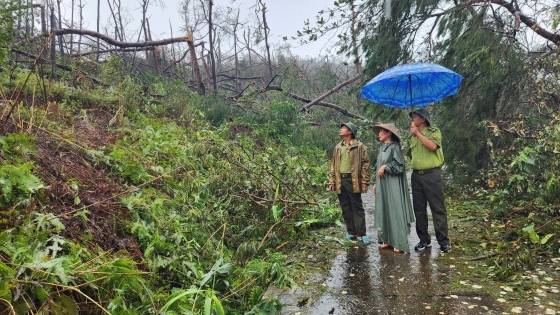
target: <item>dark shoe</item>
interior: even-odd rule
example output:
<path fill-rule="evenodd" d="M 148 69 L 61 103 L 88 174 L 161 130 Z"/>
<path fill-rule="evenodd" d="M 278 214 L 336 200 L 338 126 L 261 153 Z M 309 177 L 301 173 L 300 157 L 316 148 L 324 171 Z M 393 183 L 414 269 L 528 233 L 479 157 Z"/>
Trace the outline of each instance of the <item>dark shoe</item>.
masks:
<path fill-rule="evenodd" d="M 431 246 L 431 244 L 430 243 L 420 242 L 413 248 L 416 250 L 424 250 L 426 248 L 430 248 Z"/>
<path fill-rule="evenodd" d="M 450 246 L 448 245 L 441 245 L 440 248 L 441 252 L 442 252 L 446 253 L 450 251 Z"/>

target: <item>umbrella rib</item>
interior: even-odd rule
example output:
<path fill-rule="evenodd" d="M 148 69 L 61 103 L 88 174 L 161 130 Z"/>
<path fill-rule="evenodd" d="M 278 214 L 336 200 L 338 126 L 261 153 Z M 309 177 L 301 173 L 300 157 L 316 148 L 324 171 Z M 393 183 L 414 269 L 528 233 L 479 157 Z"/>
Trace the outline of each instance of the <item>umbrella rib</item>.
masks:
<path fill-rule="evenodd" d="M 434 73 L 435 78 L 441 81 L 448 87 L 448 91 L 453 87 L 448 83 L 449 82 L 443 79 L 438 75 L 440 73 Z M 454 75 L 454 73 L 450 73 L 450 75 Z"/>
<path fill-rule="evenodd" d="M 415 77 L 418 82 L 419 83 L 414 86 L 417 86 L 419 90 L 420 88 L 420 96 L 422 99 L 422 103 L 424 103 L 424 93 L 422 93 L 422 87 L 420 79 L 420 77 L 415 74 L 411 75 L 414 77 Z M 410 90 L 410 95 L 412 99 L 412 87 Z M 410 105 L 411 107 L 412 105 L 412 101 Z"/>
<path fill-rule="evenodd" d="M 393 92 L 393 96 L 391 98 L 391 102 L 393 102 L 397 92 L 398 92 L 398 88 L 400 81 L 401 83 L 402 77 L 403 76 L 399 77 L 398 81 L 397 82 L 396 87 Z"/>

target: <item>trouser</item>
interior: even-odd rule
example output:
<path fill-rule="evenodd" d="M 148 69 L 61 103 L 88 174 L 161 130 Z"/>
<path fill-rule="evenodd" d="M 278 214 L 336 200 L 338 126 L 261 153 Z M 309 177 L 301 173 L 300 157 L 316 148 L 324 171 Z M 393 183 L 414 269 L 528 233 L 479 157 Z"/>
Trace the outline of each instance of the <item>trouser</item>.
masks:
<path fill-rule="evenodd" d="M 340 205 L 342 209 L 344 220 L 347 228 L 347 232 L 349 235 L 366 236 L 365 211 L 362 204 L 361 193 L 353 193 L 352 178 L 348 177 L 346 178 L 341 178 L 341 192 L 338 196 Z"/>
<path fill-rule="evenodd" d="M 431 210 L 437 242 L 441 245 L 449 245 L 447 215 L 444 202 L 443 187 L 441 177 L 441 168 L 428 174 L 421 175 L 413 172 L 411 176 L 411 181 L 413 201 L 413 205 L 416 222 L 416 231 L 420 241 L 430 243 L 431 241 L 428 231 L 428 221 L 427 204 L 429 203 Z"/>

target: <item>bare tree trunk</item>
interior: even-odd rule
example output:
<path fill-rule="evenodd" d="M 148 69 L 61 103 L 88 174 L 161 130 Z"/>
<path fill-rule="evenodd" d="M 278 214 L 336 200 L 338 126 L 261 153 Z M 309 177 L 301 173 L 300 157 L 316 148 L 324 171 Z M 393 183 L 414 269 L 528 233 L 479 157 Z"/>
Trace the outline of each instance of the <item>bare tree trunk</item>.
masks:
<path fill-rule="evenodd" d="M 51 77 L 54 81 L 56 78 L 56 41 L 55 39 L 56 37 L 53 33 L 51 36 L 51 70 L 52 72 Z M 50 18 L 51 28 L 51 33 L 54 32 L 55 24 L 55 22 L 54 3 L 51 3 L 51 14 Z"/>
<path fill-rule="evenodd" d="M 83 9 L 84 5 L 82 4 L 82 0 L 79 0 L 79 12 L 80 16 L 79 29 L 82 30 L 83 28 Z M 81 52 L 81 48 L 82 36 L 80 33 L 78 41 L 78 54 L 82 53 Z"/>
<path fill-rule="evenodd" d="M 125 32 L 124 27 L 122 23 L 121 4 L 121 0 L 118 0 L 116 3 L 117 9 L 117 13 L 120 27 L 121 41 L 125 41 Z"/>
<path fill-rule="evenodd" d="M 273 76 L 273 73 L 271 60 L 270 53 L 270 47 L 268 41 L 268 31 L 269 29 L 266 20 L 266 8 L 265 4 L 262 3 L 262 0 L 259 0 L 260 3 L 262 7 L 262 11 L 263 25 L 262 25 L 264 32 L 265 36 L 264 36 L 267 54 L 269 71 L 270 71 L 270 78 L 274 77 Z"/>
<path fill-rule="evenodd" d="M 160 58 L 160 51 L 158 46 L 154 46 L 152 50 L 153 52 L 154 64 L 156 68 L 157 74 L 159 75 L 163 74 L 162 73 Z M 150 24 L 148 18 L 146 21 L 147 29 L 148 27 L 149 40 L 152 41 Z"/>
<path fill-rule="evenodd" d="M 237 35 L 236 35 L 239 19 L 239 10 L 238 10 L 236 19 L 233 31 L 234 42 L 234 46 L 235 66 L 235 84 L 237 94 L 240 90 L 239 79 L 239 64 L 237 48 Z"/>
<path fill-rule="evenodd" d="M 13 30 L 15 36 L 14 37 L 19 40 L 20 36 L 21 28 L 21 13 L 20 15 L 23 6 L 22 5 L 22 0 L 19 0 L 18 3 L 18 8 L 17 21 L 17 25 L 15 30 Z"/>
<path fill-rule="evenodd" d="M 61 0 L 57 0 L 58 19 L 58 29 L 62 29 L 61 14 L 61 8 L 60 6 Z M 58 40 L 59 48 L 61 56 L 64 56 L 63 43 L 63 36 L 61 35 Z"/>
<path fill-rule="evenodd" d="M 97 27 L 96 29 L 97 33 L 100 33 L 100 6 L 101 0 L 98 0 L 97 7 Z M 98 37 L 97 39 L 97 51 L 101 50 L 100 49 L 100 41 Z M 99 61 L 100 55 L 98 52 L 96 56 L 96 61 Z"/>
<path fill-rule="evenodd" d="M 31 5 L 30 0 L 27 0 L 26 3 L 26 8 L 27 6 L 26 13 L 25 21 L 26 25 L 26 29 L 25 31 L 26 37 L 29 37 L 30 29 L 30 21 L 34 20 L 33 19 L 33 16 L 30 20 L 29 16 L 31 11 L 31 17 L 32 15 L 33 9 Z"/>
<path fill-rule="evenodd" d="M 221 45 L 221 40 L 219 34 L 216 38 L 217 45 L 216 50 L 217 50 L 216 54 L 217 60 L 216 72 L 218 72 L 219 73 L 222 69 L 222 64 Z"/>
<path fill-rule="evenodd" d="M 171 52 L 173 59 L 173 63 L 171 64 L 176 64 L 176 57 L 175 46 L 173 43 L 171 46 Z M 170 33 L 170 34 L 173 39 L 173 30 L 172 25 L 170 20 L 169 19 Z M 167 67 L 170 68 L 170 66 Z"/>
<path fill-rule="evenodd" d="M 208 3 L 209 9 L 208 17 L 209 31 L 209 42 L 210 48 L 209 46 L 212 71 L 213 86 L 214 90 L 214 95 L 217 96 L 218 94 L 218 89 L 216 71 L 216 63 L 214 53 L 213 32 L 212 18 L 212 14 L 213 0 L 209 0 L 209 5 Z"/>
<path fill-rule="evenodd" d="M 71 3 L 71 15 L 70 28 L 74 28 L 74 14 L 75 0 L 72 0 Z M 74 53 L 73 52 L 73 34 L 71 34 L 70 37 L 70 54 Z"/>
<path fill-rule="evenodd" d="M 210 81 L 210 77 L 211 77 L 209 68 L 205 58 L 204 51 L 204 43 L 202 43 L 201 52 L 201 56 L 202 62 L 206 72 L 206 79 L 208 88 L 211 86 Z"/>
<path fill-rule="evenodd" d="M 120 33 L 119 30 L 118 25 L 119 25 L 114 11 L 112 6 L 111 5 L 110 0 L 107 0 L 107 3 L 109 7 L 111 14 L 112 17 L 115 24 L 115 38 L 122 40 L 122 38 L 119 33 Z"/>
<path fill-rule="evenodd" d="M 354 0 L 351 0 L 351 15 L 352 13 L 351 22 L 351 30 L 352 34 L 351 34 L 353 50 L 353 54 L 355 58 L 354 63 L 357 71 L 359 75 L 362 71 L 361 61 L 360 61 L 358 48 L 357 45 L 357 38 L 356 33 L 357 35 L 358 30 L 356 30 L 356 18 L 357 12 L 356 14 L 355 9 Z"/>
<path fill-rule="evenodd" d="M 31 33 L 35 32 L 34 31 L 34 21 L 35 23 L 34 14 L 34 7 L 35 7 L 30 1 L 32 0 L 28 0 L 28 5 L 31 5 L 30 10 L 31 20 L 30 18 L 31 23 L 30 30 L 31 28 Z M 29 34 L 28 35 L 29 37 Z"/>
<path fill-rule="evenodd" d="M 199 95 L 204 95 L 205 91 L 200 72 L 197 59 L 194 45 L 192 29 L 187 36 L 187 43 L 189 48 L 192 65 L 196 80 L 197 86 L 197 91 Z"/>
<path fill-rule="evenodd" d="M 145 41 L 148 41 L 149 39 L 147 31 L 146 20 L 146 14 L 149 3 L 149 0 L 143 0 L 142 5 L 142 28 L 144 32 Z M 145 59 L 145 63 L 146 65 L 149 64 L 149 51 L 146 51 Z"/>
<path fill-rule="evenodd" d="M 247 39 L 246 41 L 248 50 L 249 64 L 249 69 L 252 69 L 252 61 L 251 57 L 250 40 L 250 29 L 248 26 L 248 34 Z"/>

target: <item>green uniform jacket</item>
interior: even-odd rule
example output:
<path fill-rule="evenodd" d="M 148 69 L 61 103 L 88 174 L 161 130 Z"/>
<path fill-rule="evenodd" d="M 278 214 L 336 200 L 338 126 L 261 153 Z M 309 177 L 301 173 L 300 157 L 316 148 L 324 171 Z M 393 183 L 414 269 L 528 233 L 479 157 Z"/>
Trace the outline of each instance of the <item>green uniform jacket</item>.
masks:
<path fill-rule="evenodd" d="M 426 127 L 421 132 L 425 137 L 432 141 L 437 145 L 437 149 L 435 151 L 431 151 L 426 147 L 423 144 L 417 137 L 411 134 L 409 138 L 409 145 L 406 151 L 406 155 L 411 159 L 411 167 L 415 170 L 424 170 L 442 166 L 444 163 L 444 157 L 442 147 L 442 135 L 440 130 L 435 127 Z"/>
<path fill-rule="evenodd" d="M 368 185 L 370 181 L 370 160 L 365 146 L 360 142 L 356 140 L 354 144 L 349 149 L 349 156 L 353 188 L 354 193 L 362 193 L 361 184 L 365 184 Z M 340 159 L 341 153 L 341 147 L 344 141 L 342 141 L 335 146 L 329 174 L 329 185 L 335 185 L 337 195 L 341 193 Z"/>

